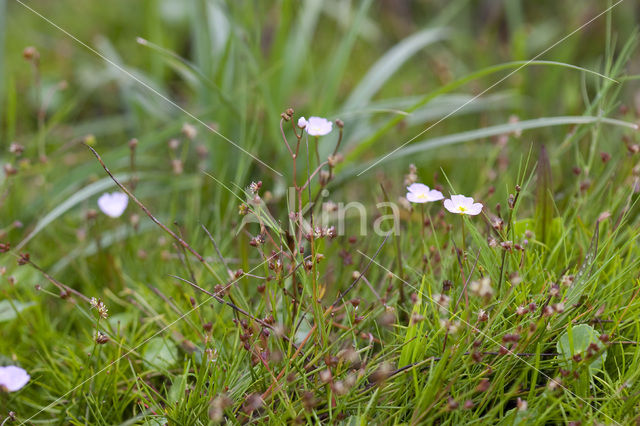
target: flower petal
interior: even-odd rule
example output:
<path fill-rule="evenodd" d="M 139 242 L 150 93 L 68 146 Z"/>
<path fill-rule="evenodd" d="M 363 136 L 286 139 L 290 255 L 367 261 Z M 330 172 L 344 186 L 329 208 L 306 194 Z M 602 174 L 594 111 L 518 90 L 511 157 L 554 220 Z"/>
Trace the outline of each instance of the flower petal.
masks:
<path fill-rule="evenodd" d="M 116 218 L 122 215 L 126 208 L 128 203 L 128 196 L 121 192 L 115 192 L 111 193 L 104 193 L 98 200 L 98 206 L 102 212 L 111 217 Z"/>
<path fill-rule="evenodd" d="M 453 195 L 452 194 L 451 199 L 456 205 L 461 206 L 470 207 L 473 203 L 474 202 L 473 198 L 464 196 L 464 195 L 459 194 L 457 195 Z"/>
<path fill-rule="evenodd" d="M 428 192 L 431 190 L 428 186 L 421 183 L 413 183 L 407 187 L 407 191 L 415 193 L 420 192 Z"/>
<path fill-rule="evenodd" d="M 439 191 L 434 189 L 429 191 L 428 196 L 431 202 L 432 201 L 438 201 L 444 199 L 444 197 L 442 193 Z"/>
<path fill-rule="evenodd" d="M 0 387 L 6 388 L 9 392 L 13 392 L 18 390 L 25 386 L 31 378 L 25 370 L 16 366 L 7 366 L 5 367 L 0 367 Z"/>
<path fill-rule="evenodd" d="M 460 213 L 457 209 L 456 205 L 452 199 L 446 199 L 444 202 L 444 207 L 449 211 L 453 213 L 459 214 Z"/>
<path fill-rule="evenodd" d="M 305 128 L 306 127 L 308 123 L 305 117 L 300 117 L 297 123 L 298 127 L 303 128 Z"/>
<path fill-rule="evenodd" d="M 479 203 L 474 203 L 468 210 L 466 213 L 470 215 L 476 215 L 480 214 L 483 208 L 483 204 Z"/>

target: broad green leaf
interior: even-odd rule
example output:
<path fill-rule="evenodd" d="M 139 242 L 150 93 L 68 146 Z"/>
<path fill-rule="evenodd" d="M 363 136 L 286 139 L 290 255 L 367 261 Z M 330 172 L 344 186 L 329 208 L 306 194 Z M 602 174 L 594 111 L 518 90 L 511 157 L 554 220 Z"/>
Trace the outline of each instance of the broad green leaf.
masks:
<path fill-rule="evenodd" d="M 143 359 L 152 366 L 162 369 L 167 369 L 177 362 L 178 354 L 176 345 L 172 342 L 161 337 L 154 337 L 146 344 L 143 353 Z"/>
<path fill-rule="evenodd" d="M 587 362 L 586 357 L 587 348 L 593 343 L 597 344 L 599 348 L 603 348 L 598 338 L 600 336 L 594 328 L 586 324 L 580 324 L 572 328 L 561 335 L 557 343 L 557 350 L 559 354 L 559 358 L 563 360 L 566 364 L 570 363 L 573 356 L 577 354 L 581 355 L 583 360 Z M 595 357 L 592 358 L 589 367 L 589 371 L 593 373 L 597 370 L 601 369 L 603 363 L 606 359 L 606 350 Z"/>

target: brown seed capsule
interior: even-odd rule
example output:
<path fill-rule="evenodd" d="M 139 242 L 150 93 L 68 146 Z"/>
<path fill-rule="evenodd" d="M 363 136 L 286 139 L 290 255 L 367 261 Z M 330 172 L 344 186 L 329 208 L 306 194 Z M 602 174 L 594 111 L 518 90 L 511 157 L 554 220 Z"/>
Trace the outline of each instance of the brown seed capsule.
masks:
<path fill-rule="evenodd" d="M 105 334 L 101 332 L 98 332 L 95 339 L 96 343 L 102 345 L 102 344 L 106 344 L 109 340 L 109 337 Z"/>
<path fill-rule="evenodd" d="M 453 410 L 457 409 L 459 405 L 457 401 L 451 397 L 449 397 L 447 402 L 447 406 L 449 410 Z"/>
<path fill-rule="evenodd" d="M 325 369 L 319 373 L 319 377 L 320 379 L 323 383 L 327 383 L 331 381 L 332 377 L 332 374 L 330 370 L 329 369 Z"/>
<path fill-rule="evenodd" d="M 37 49 L 36 48 L 32 46 L 27 46 L 23 51 L 23 58 L 26 60 L 38 60 L 39 58 L 39 53 Z"/>
<path fill-rule="evenodd" d="M 245 413 L 250 413 L 260 408 L 264 405 L 264 402 L 260 395 L 256 393 L 255 393 L 248 396 L 243 407 L 243 409 Z"/>
<path fill-rule="evenodd" d="M 18 265 L 20 265 L 20 266 L 28 264 L 30 261 L 30 257 L 29 253 L 21 253 L 17 261 Z"/>
<path fill-rule="evenodd" d="M 225 295 L 225 287 L 219 284 L 218 284 L 214 286 L 214 294 L 220 297 L 224 297 Z"/>
<path fill-rule="evenodd" d="M 477 386 L 476 389 L 476 391 L 481 392 L 485 392 L 489 389 L 490 385 L 490 383 L 489 379 L 481 379 L 481 380 Z"/>

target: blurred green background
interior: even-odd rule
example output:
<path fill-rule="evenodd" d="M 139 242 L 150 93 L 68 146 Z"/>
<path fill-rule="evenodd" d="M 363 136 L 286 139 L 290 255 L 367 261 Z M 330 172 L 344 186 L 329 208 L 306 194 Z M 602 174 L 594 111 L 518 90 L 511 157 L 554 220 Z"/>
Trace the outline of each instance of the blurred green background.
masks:
<path fill-rule="evenodd" d="M 402 192 L 401 176 L 410 162 L 416 162 L 426 182 L 442 171 L 455 178 L 457 190 L 486 194 L 496 176 L 515 176 L 518 163 L 542 142 L 550 146 L 558 186 L 572 168 L 558 161 L 573 141 L 588 152 L 590 141 L 568 135 L 569 125 L 548 127 L 545 120 L 505 146 L 497 138 L 477 134 L 483 127 L 507 124 L 513 115 L 522 120 L 562 116 L 601 115 L 634 121 L 638 102 L 636 79 L 617 84 L 582 70 L 541 63 L 523 68 L 477 99 L 472 98 L 521 66 L 513 61 L 527 61 L 581 27 L 585 26 L 537 59 L 564 63 L 607 75 L 613 73 L 633 75 L 640 69 L 633 39 L 640 9 L 636 2 L 623 1 L 591 23 L 587 23 L 615 3 L 598 1 L 565 2 L 543 1 L 284 1 L 244 2 L 155 0 L 96 2 L 74 1 L 34 1 L 24 2 L 2 1 L 3 35 L 1 161 L 21 171 L 15 181 L 2 183 L 21 189 L 3 192 L 1 227 L 15 244 L 34 231 L 46 265 L 60 262 L 60 253 L 46 249 L 61 239 L 75 239 L 87 209 L 95 208 L 95 196 L 112 185 L 81 141 L 91 141 L 113 171 L 126 178 L 131 171 L 128 140 L 138 138 L 135 172 L 139 175 L 137 194 L 165 220 L 181 224 L 198 239 L 198 223 L 216 224 L 213 232 L 227 244 L 230 226 L 236 224 L 236 202 L 227 190 L 201 172 L 206 171 L 229 187 L 244 187 L 252 180 L 262 180 L 276 201 L 283 197 L 291 176 L 290 160 L 279 135 L 279 114 L 290 106 L 300 114 L 340 118 L 345 122 L 344 163 L 330 188 L 336 200 L 374 201 L 380 179 L 393 181 L 393 199 Z M 413 144 L 439 136 L 462 135 L 454 146 L 429 147 L 396 160 L 391 158 L 359 176 L 366 165 L 420 134 Z M 263 166 L 196 121 L 195 116 L 270 166 Z M 32 45 L 39 53 L 39 67 L 22 58 L 25 48 Z M 14 140 L 26 148 L 20 159 L 7 151 Z M 180 133 L 185 122 L 199 131 L 192 141 Z M 323 155 L 332 150 L 336 131 L 321 146 Z M 173 174 L 172 159 L 180 158 L 184 170 Z M 176 137 L 182 142 L 178 150 L 169 149 L 167 142 Z M 496 188 L 495 197 L 506 196 L 503 183 Z M 610 144 L 623 142 L 612 132 Z M 191 116 L 172 105 L 167 98 L 184 108 Z M 118 65 L 121 70 L 100 58 L 99 54 Z M 56 229 L 47 226 L 61 218 Z M 12 226 L 18 220 L 24 228 Z"/>

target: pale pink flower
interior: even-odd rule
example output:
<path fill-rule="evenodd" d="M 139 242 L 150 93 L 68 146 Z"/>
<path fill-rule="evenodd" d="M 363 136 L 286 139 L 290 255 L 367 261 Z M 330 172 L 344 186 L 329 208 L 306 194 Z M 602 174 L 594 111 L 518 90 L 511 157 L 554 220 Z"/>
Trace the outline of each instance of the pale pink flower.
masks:
<path fill-rule="evenodd" d="M 298 126 L 305 129 L 308 134 L 312 136 L 322 136 L 326 135 L 332 131 L 332 122 L 324 118 L 312 116 L 307 120 L 302 116 L 298 121 Z"/>
<path fill-rule="evenodd" d="M 481 213 L 483 206 L 481 203 L 475 203 L 473 198 L 460 195 L 452 195 L 451 198 L 444 201 L 444 207 L 449 211 L 456 214 L 477 215 Z"/>
<path fill-rule="evenodd" d="M 111 217 L 116 218 L 122 215 L 126 208 L 128 203 L 128 196 L 121 192 L 115 192 L 111 193 L 103 193 L 98 200 L 98 206 L 102 212 Z"/>
<path fill-rule="evenodd" d="M 414 203 L 424 203 L 442 200 L 444 197 L 442 193 L 434 189 L 431 189 L 427 186 L 421 183 L 414 183 L 407 187 L 408 192 L 406 196 L 407 200 Z"/>
<path fill-rule="evenodd" d="M 19 367 L 15 366 L 7 366 L 3 367 L 0 367 L 0 390 L 4 389 L 9 392 L 13 392 L 17 391 L 23 387 L 29 382 L 30 378 L 29 374 L 23 369 Z"/>

